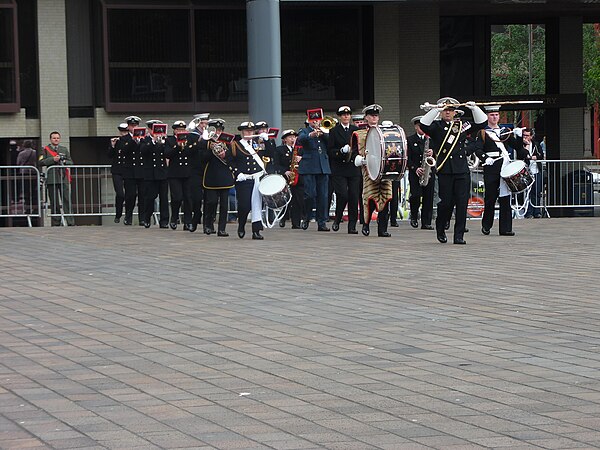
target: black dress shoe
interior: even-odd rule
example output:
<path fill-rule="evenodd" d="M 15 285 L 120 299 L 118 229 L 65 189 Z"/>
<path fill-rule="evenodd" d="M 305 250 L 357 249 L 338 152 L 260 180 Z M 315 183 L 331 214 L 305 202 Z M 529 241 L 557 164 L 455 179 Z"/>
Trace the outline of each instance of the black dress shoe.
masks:
<path fill-rule="evenodd" d="M 318 231 L 330 232 L 330 228 L 324 225 L 325 226 L 320 226 L 318 227 Z M 339 230 L 339 227 L 338 228 Z"/>
<path fill-rule="evenodd" d="M 169 222 L 169 225 L 172 230 L 176 230 L 177 226 L 177 223 L 175 223 L 171 222 L 170 224 Z M 185 224 L 184 227 L 185 229 Z"/>
<path fill-rule="evenodd" d="M 114 223 L 119 223 L 120 221 L 120 217 L 115 217 L 114 219 Z"/>
<path fill-rule="evenodd" d="M 395 222 L 391 222 L 390 225 L 392 227 L 399 227 L 399 226 L 398 222 L 394 221 Z"/>
<path fill-rule="evenodd" d="M 428 230 L 432 230 L 435 228 L 431 225 L 423 225 L 422 224 L 421 229 Z"/>
<path fill-rule="evenodd" d="M 498 233 L 502 236 L 514 236 L 515 234 L 515 232 L 513 231 L 509 231 L 507 232 Z"/>
<path fill-rule="evenodd" d="M 292 227 L 290 228 L 295 229 L 300 229 L 302 228 L 298 225 L 292 225 Z"/>
<path fill-rule="evenodd" d="M 437 232 L 437 240 L 441 243 L 445 243 L 447 242 L 447 238 L 444 230 Z"/>
<path fill-rule="evenodd" d="M 307 220 L 303 220 L 301 223 L 301 227 L 303 230 L 307 230 L 309 225 L 309 221 Z"/>
<path fill-rule="evenodd" d="M 205 229 L 204 227 L 204 233 L 208 235 L 214 234 L 215 233 L 214 229 L 206 227 Z"/>
<path fill-rule="evenodd" d="M 461 245 L 465 245 L 466 243 L 467 242 L 463 239 L 461 238 L 457 238 L 453 240 L 453 243 L 456 244 Z"/>
<path fill-rule="evenodd" d="M 285 226 L 285 220 L 280 220 L 279 223 L 279 227 L 284 228 Z"/>
<path fill-rule="evenodd" d="M 131 226 L 132 225 L 132 221 L 133 220 L 125 218 L 127 219 L 124 219 L 123 224 L 127 226 Z"/>
<path fill-rule="evenodd" d="M 378 233 L 378 237 L 391 237 L 391 234 L 390 233 L 386 231 L 387 232 Z"/>
<path fill-rule="evenodd" d="M 159 228 L 164 229 L 170 228 L 169 227 L 169 225 L 167 224 L 161 224 L 160 223 Z"/>
<path fill-rule="evenodd" d="M 482 234 L 487 235 L 491 234 L 490 233 L 490 230 L 482 226 L 481 230 Z"/>
<path fill-rule="evenodd" d="M 450 221 L 447 221 L 444 228 L 445 230 L 449 230 L 450 226 Z"/>
<path fill-rule="evenodd" d="M 252 234 L 252 239 L 255 240 L 263 240 L 264 238 L 260 233 L 260 231 L 253 231 Z"/>
<path fill-rule="evenodd" d="M 410 222 L 411 227 L 416 228 L 418 227 L 418 221 L 415 219 L 411 219 Z"/>
<path fill-rule="evenodd" d="M 188 224 L 188 231 L 193 232 L 195 232 L 197 229 L 197 224 Z"/>
<path fill-rule="evenodd" d="M 370 233 L 369 224 L 363 224 L 362 229 L 362 234 L 365 236 L 369 236 Z"/>
<path fill-rule="evenodd" d="M 227 237 L 230 235 L 225 231 L 220 231 L 220 229 L 217 233 L 217 236 L 222 237 Z"/>
<path fill-rule="evenodd" d="M 241 229 L 243 230 L 238 229 L 237 234 L 240 239 L 243 239 L 245 236 L 245 230 Z"/>
<path fill-rule="evenodd" d="M 334 221 L 332 225 L 331 229 L 335 232 L 339 231 L 339 227 L 340 223 L 338 221 Z"/>
<path fill-rule="evenodd" d="M 358 234 L 358 231 L 354 228 L 349 228 L 348 230 L 348 234 Z"/>
<path fill-rule="evenodd" d="M 142 222 L 141 224 L 146 228 L 150 228 L 151 224 L 150 222 Z"/>

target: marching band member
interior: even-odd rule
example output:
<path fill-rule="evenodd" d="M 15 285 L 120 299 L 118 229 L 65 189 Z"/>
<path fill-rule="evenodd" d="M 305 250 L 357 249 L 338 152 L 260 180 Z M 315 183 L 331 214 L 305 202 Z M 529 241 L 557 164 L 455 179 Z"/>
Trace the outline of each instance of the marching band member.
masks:
<path fill-rule="evenodd" d="M 202 179 L 204 167 L 201 158 L 202 147 L 201 142 L 201 135 L 208 125 L 210 113 L 202 113 L 194 116 L 193 120 L 188 126 L 189 135 L 186 145 L 189 153 L 188 155 L 190 167 L 189 190 L 189 196 L 191 204 L 192 219 L 191 224 L 187 229 L 191 232 L 195 232 L 202 217 L 202 206 L 203 198 Z"/>
<path fill-rule="evenodd" d="M 531 173 L 535 180 L 530 193 L 530 201 L 525 214 L 525 218 L 541 218 L 542 216 L 540 208 L 533 205 L 540 205 L 543 187 L 543 180 L 541 170 L 541 165 L 540 161 L 544 159 L 544 154 L 539 144 L 533 138 L 535 134 L 533 128 L 524 128 L 522 131 L 522 151 L 517 153 L 517 158 L 524 160 L 529 167 Z M 516 147 L 519 148 L 519 143 Z"/>
<path fill-rule="evenodd" d="M 262 150 L 262 157 L 265 164 L 266 171 L 270 174 L 275 172 L 272 166 L 275 150 L 277 146 L 275 140 L 269 136 L 269 124 L 265 121 L 260 121 L 255 123 L 255 134 L 260 136 L 256 140 L 259 146 L 259 150 Z"/>
<path fill-rule="evenodd" d="M 211 119 L 208 123 L 209 127 L 215 127 L 215 135 L 210 137 L 206 129 L 203 134 L 202 151 L 201 156 L 204 164 L 203 187 L 205 195 L 204 222 L 204 232 L 209 235 L 214 233 L 214 225 L 217 209 L 217 201 L 219 204 L 219 218 L 217 236 L 222 237 L 227 237 L 226 227 L 228 215 L 228 198 L 229 190 L 235 185 L 234 172 L 231 160 L 231 151 L 225 143 L 217 141 L 220 135 L 224 130 L 226 122 L 222 119 Z"/>
<path fill-rule="evenodd" d="M 263 230 L 262 219 L 262 198 L 258 190 L 259 178 L 266 173 L 265 166 L 261 155 L 257 152 L 258 146 L 251 136 L 253 135 L 255 127 L 253 123 L 249 122 L 242 122 L 237 128 L 241 135 L 237 135 L 231 146 L 231 150 L 235 169 L 236 182 L 235 185 L 238 204 L 238 229 L 237 233 L 239 238 L 244 238 L 245 234 L 245 226 L 250 210 L 252 213 L 251 217 L 252 227 L 252 239 L 257 240 L 261 240 L 265 238 L 259 232 Z"/>
<path fill-rule="evenodd" d="M 328 150 L 332 175 L 331 179 L 336 197 L 336 209 L 335 218 L 331 228 L 337 232 L 343 217 L 344 208 L 348 205 L 348 234 L 357 234 L 356 225 L 358 218 L 358 210 L 360 179 L 361 174 L 360 169 L 353 164 L 351 157 L 350 139 L 353 133 L 358 130 L 357 126 L 350 123 L 352 110 L 349 106 L 342 106 L 337 109 L 337 114 L 340 118 L 339 122 L 330 130 L 328 142 Z"/>
<path fill-rule="evenodd" d="M 297 132 L 292 129 L 283 130 L 282 137 L 283 144 L 275 149 L 273 164 L 273 172 L 285 176 L 291 184 L 290 190 L 292 194 L 292 198 L 290 203 L 283 218 L 280 222 L 280 227 L 284 227 L 286 219 L 290 218 L 292 223 L 292 229 L 301 229 L 301 218 L 303 217 L 304 203 L 304 193 L 302 180 L 298 172 L 298 166 L 302 157 L 300 153 L 301 148 L 296 147 Z M 293 157 L 296 152 L 295 161 L 292 161 Z M 297 181 L 293 183 L 295 177 Z"/>
<path fill-rule="evenodd" d="M 464 143 L 467 134 L 482 128 L 487 118 L 484 112 L 473 102 L 467 102 L 466 105 L 472 112 L 475 124 L 459 119 L 455 119 L 457 100 L 450 97 L 445 97 L 438 100 L 436 105 L 420 119 L 421 129 L 430 136 L 430 142 L 436 158 L 436 168 L 438 179 L 440 201 L 438 205 L 436 224 L 437 239 L 441 243 L 446 243 L 445 223 L 450 219 L 453 206 L 456 205 L 456 211 L 453 244 L 466 244 L 464 237 L 469 193 L 467 187 L 467 183 L 470 177 L 470 173 L 465 152 Z M 439 113 L 442 120 L 435 120 Z"/>
<path fill-rule="evenodd" d="M 363 109 L 368 127 L 354 132 L 352 136 L 352 147 L 354 164 L 358 167 L 362 167 L 362 174 L 363 186 L 362 195 L 363 215 L 364 223 L 362 227 L 362 234 L 367 237 L 370 233 L 370 221 L 374 210 L 378 210 L 378 237 L 390 237 L 391 235 L 387 230 L 389 210 L 389 203 L 392 197 L 391 180 L 385 180 L 375 181 L 370 178 L 366 166 L 366 139 L 369 128 L 378 126 L 380 115 L 382 108 L 379 104 L 372 104 Z"/>
<path fill-rule="evenodd" d="M 167 176 L 171 198 L 171 216 L 169 225 L 171 229 L 176 230 L 180 209 L 183 205 L 183 216 L 184 230 L 189 230 L 192 220 L 189 179 L 190 175 L 189 151 L 185 141 L 182 141 L 177 138 L 177 134 L 185 132 L 186 124 L 183 120 L 179 120 L 172 123 L 173 135 L 166 138 L 165 145 L 165 156 L 169 161 L 167 172 Z"/>
<path fill-rule="evenodd" d="M 414 228 L 418 228 L 419 207 L 421 207 L 421 229 L 433 230 L 432 222 L 435 179 L 434 167 L 431 170 L 431 175 L 428 182 L 425 186 L 421 186 L 420 182 L 420 178 L 423 173 L 423 158 L 432 157 L 434 152 L 429 148 L 425 148 L 426 136 L 421 129 L 420 124 L 420 120 L 422 116 L 416 116 L 411 119 L 416 132 L 407 138 L 408 154 L 408 163 L 410 191 L 410 225 Z"/>
<path fill-rule="evenodd" d="M 475 144 L 475 154 L 483 163 L 485 193 L 484 198 L 485 203 L 481 230 L 484 235 L 489 235 L 493 225 L 495 210 L 495 204 L 498 199 L 499 206 L 499 234 L 505 236 L 513 236 L 512 223 L 511 192 L 500 175 L 501 169 L 511 161 L 505 143 L 516 149 L 516 141 L 512 135 L 512 131 L 501 128 L 498 124 L 500 116 L 499 111 L 500 105 L 485 107 L 487 114 L 487 122 L 484 129 L 478 132 Z M 508 139 L 505 134 L 509 133 Z"/>
<path fill-rule="evenodd" d="M 157 136 L 154 132 L 152 128 L 154 124 L 161 124 L 160 120 L 151 120 L 146 123 L 149 129 L 149 134 L 140 144 L 140 152 L 143 158 L 143 164 L 145 191 L 143 224 L 146 228 L 150 228 L 153 213 L 155 199 L 159 196 L 159 209 L 160 213 L 159 224 L 160 228 L 168 228 L 169 218 L 167 167 L 164 151 L 165 149 L 164 136 Z"/>
<path fill-rule="evenodd" d="M 134 116 L 128 116 L 125 120 L 128 126 L 129 133 L 120 138 L 122 148 L 125 154 L 125 169 L 123 174 L 125 194 L 125 214 L 124 225 L 132 225 L 133 211 L 135 207 L 137 198 L 138 208 L 138 219 L 141 225 L 144 210 L 143 191 L 143 160 L 139 151 L 139 137 L 134 137 L 134 129 L 138 127 L 141 121 L 140 117 Z"/>
<path fill-rule="evenodd" d="M 126 141 L 123 137 L 129 135 L 127 123 L 122 123 L 117 126 L 120 135 L 111 139 L 111 143 L 109 147 L 108 154 L 109 159 L 111 159 L 111 170 L 113 185 L 115 193 L 115 215 L 114 222 L 119 223 L 122 216 L 125 199 L 124 182 L 124 174 L 126 170 L 125 165 L 126 161 L 125 150 L 125 146 L 131 141 Z"/>
<path fill-rule="evenodd" d="M 313 203 L 316 203 L 316 216 L 318 227 L 318 231 L 331 231 L 326 225 L 328 217 L 328 182 L 331 171 L 327 151 L 327 135 L 320 128 L 321 118 L 309 118 L 309 125 L 305 128 L 301 129 L 299 133 L 298 140 L 302 146 L 303 150 L 303 157 L 300 163 L 299 172 L 303 179 L 305 195 L 305 212 L 306 216 L 301 225 L 305 231 L 308 227 Z"/>

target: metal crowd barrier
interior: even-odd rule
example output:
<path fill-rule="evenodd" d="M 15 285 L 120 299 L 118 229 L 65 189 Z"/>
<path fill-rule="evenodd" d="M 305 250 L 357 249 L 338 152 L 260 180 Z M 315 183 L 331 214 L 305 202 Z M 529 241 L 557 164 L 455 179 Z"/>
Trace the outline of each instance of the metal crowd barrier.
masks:
<path fill-rule="evenodd" d="M 0 166 L 0 217 L 13 219 L 22 218 L 26 219 L 28 226 L 32 226 L 32 217 L 41 217 L 41 204 L 42 200 L 40 196 L 40 172 L 35 166 Z"/>

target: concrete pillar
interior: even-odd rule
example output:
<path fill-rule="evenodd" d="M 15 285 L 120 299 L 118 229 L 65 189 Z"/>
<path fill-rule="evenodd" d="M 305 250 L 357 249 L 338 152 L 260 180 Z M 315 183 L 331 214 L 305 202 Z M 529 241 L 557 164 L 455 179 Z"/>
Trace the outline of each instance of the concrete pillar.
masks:
<path fill-rule="evenodd" d="M 281 128 L 282 118 L 281 95 L 281 65 L 280 32 L 279 0 L 247 0 L 247 10 L 248 72 L 248 94 L 250 119 L 254 121 L 265 120 L 273 127 Z"/>
<path fill-rule="evenodd" d="M 49 132 L 57 130 L 62 134 L 62 144 L 69 146 L 70 131 L 69 133 L 67 58 L 66 33 L 66 9 L 65 0 L 37 0 L 37 13 L 38 19 L 37 23 L 38 45 L 40 112 L 40 125 L 41 141 L 45 146 L 49 141 Z"/>

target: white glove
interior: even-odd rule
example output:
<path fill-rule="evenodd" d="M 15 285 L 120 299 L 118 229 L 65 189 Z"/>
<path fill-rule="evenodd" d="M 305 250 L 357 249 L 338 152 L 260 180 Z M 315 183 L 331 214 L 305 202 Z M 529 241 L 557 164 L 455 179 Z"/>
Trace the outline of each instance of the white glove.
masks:
<path fill-rule="evenodd" d="M 259 137 L 264 141 L 268 141 L 269 139 L 269 137 L 267 133 L 265 132 L 261 133 L 260 132 Z"/>
<path fill-rule="evenodd" d="M 474 101 L 469 101 L 465 103 L 465 105 L 468 109 L 473 110 L 473 109 L 476 105 Z"/>
<path fill-rule="evenodd" d="M 350 150 L 350 146 L 347 144 L 342 147 L 341 147 L 340 151 L 345 154 L 347 154 Z"/>
<path fill-rule="evenodd" d="M 515 127 L 513 130 L 514 135 L 518 137 L 522 137 L 522 133 L 524 129 L 524 128 Z"/>
<path fill-rule="evenodd" d="M 207 140 L 209 140 L 209 133 L 206 128 L 202 133 L 202 139 Z"/>
<path fill-rule="evenodd" d="M 243 173 L 239 173 L 236 179 L 237 182 L 242 182 L 247 180 L 249 176 Z"/>
<path fill-rule="evenodd" d="M 492 166 L 494 164 L 495 160 L 493 158 L 489 157 L 485 159 L 485 165 Z"/>
<path fill-rule="evenodd" d="M 366 158 L 363 157 L 359 155 L 355 158 L 354 163 L 356 167 L 361 167 L 362 165 L 366 165 Z"/>

